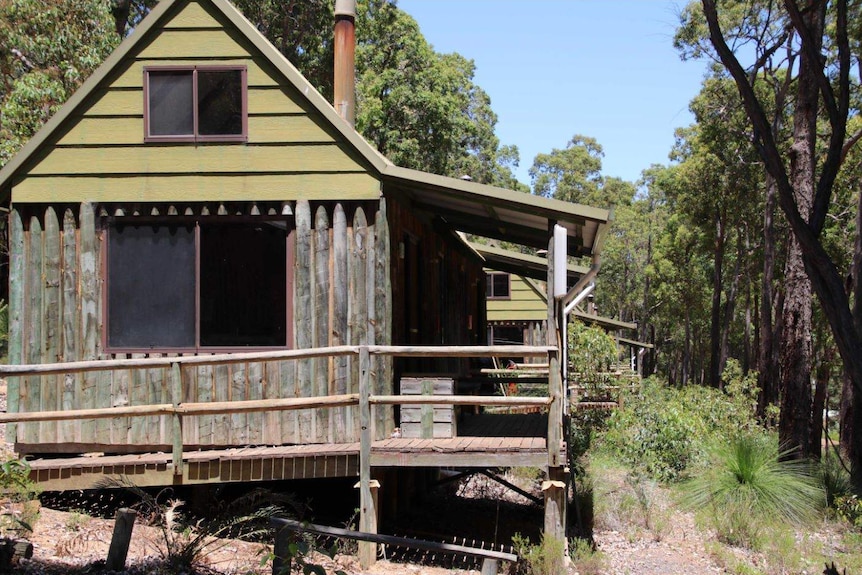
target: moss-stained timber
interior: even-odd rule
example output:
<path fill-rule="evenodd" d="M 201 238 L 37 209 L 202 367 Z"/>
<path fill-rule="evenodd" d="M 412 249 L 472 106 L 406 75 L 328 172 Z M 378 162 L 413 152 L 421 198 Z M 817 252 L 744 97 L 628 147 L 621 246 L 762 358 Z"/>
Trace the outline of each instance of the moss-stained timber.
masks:
<path fill-rule="evenodd" d="M 26 305 L 25 298 L 25 275 L 26 265 L 25 238 L 23 225 L 20 214 L 17 210 L 13 209 L 9 215 L 9 244 L 10 248 L 9 261 L 9 275 L 10 279 L 8 312 L 9 322 L 9 346 L 8 351 L 10 364 L 23 364 L 27 359 L 24 354 L 23 329 L 25 322 Z M 7 379 L 7 412 L 14 413 L 19 411 L 19 396 L 21 388 L 21 378 L 17 377 Z M 18 436 L 18 425 L 12 425 L 7 428 L 7 438 L 17 442 Z"/>
<path fill-rule="evenodd" d="M 225 402 L 229 401 L 230 395 L 230 365 L 214 365 L 213 370 L 214 390 L 213 397 L 213 401 L 218 402 Z M 231 436 L 231 427 L 229 414 L 225 413 L 221 413 L 214 416 L 213 428 L 215 437 L 229 443 Z"/>
<path fill-rule="evenodd" d="M 195 401 L 211 402 L 214 398 L 214 370 L 213 366 L 198 366 L 196 369 L 196 376 L 197 388 L 194 397 Z M 198 444 L 214 444 L 216 437 L 214 433 L 214 418 L 211 416 L 204 416 L 199 418 L 194 422 L 197 428 Z"/>
<path fill-rule="evenodd" d="M 313 284 L 312 347 L 324 347 L 329 345 L 330 321 L 330 226 L 325 206 L 320 205 L 317 209 L 315 215 L 313 239 L 313 271 L 314 277 Z M 330 394 L 330 358 L 317 358 L 314 363 L 314 380 L 311 395 L 320 396 Z M 315 425 L 315 435 L 320 438 L 328 438 L 332 441 L 333 431 L 330 427 L 330 415 L 328 410 L 320 410 L 314 413 Z"/>
<path fill-rule="evenodd" d="M 170 394 L 174 411 L 172 421 L 171 442 L 172 440 L 172 455 L 173 471 L 175 475 L 182 475 L 183 467 L 182 457 L 183 437 L 183 421 L 181 415 L 177 412 L 177 408 L 182 400 L 182 376 L 180 364 L 172 363 L 169 373 L 169 382 Z"/>
<path fill-rule="evenodd" d="M 296 228 L 294 282 L 294 312 L 296 347 L 301 349 L 312 347 L 313 336 L 312 321 L 313 308 L 312 277 L 312 239 L 310 206 L 307 200 L 299 200 L 296 204 Z M 310 360 L 299 361 L 297 368 L 297 389 L 300 397 L 307 397 L 312 394 L 314 362 Z M 312 438 L 313 422 L 312 413 L 304 412 L 298 415 L 299 433 L 299 442 L 307 442 Z"/>
<path fill-rule="evenodd" d="M 332 270 L 332 346 L 344 345 L 349 343 L 348 336 L 348 266 L 347 262 L 348 252 L 347 220 L 342 203 L 335 205 L 333 217 Z M 333 360 L 334 379 L 333 384 L 333 394 L 347 394 L 349 382 L 349 358 L 342 356 L 335 356 Z M 342 441 L 349 437 L 353 437 L 353 414 L 351 409 L 346 408 L 332 415 L 336 422 L 335 429 L 335 435 L 336 441 Z"/>
<path fill-rule="evenodd" d="M 248 401 L 263 400 L 263 368 L 261 362 L 249 362 L 247 370 L 247 383 L 248 389 L 246 398 Z M 254 445 L 263 444 L 263 416 L 256 412 L 247 414 L 247 443 Z"/>
<path fill-rule="evenodd" d="M 367 335 L 368 325 L 366 279 L 367 269 L 366 265 L 369 230 L 364 212 L 361 207 L 357 207 L 353 217 L 352 234 L 352 241 L 349 246 L 348 263 L 348 282 L 349 304 L 348 334 L 349 342 L 353 345 L 361 346 L 367 344 Z M 351 391 L 362 391 L 352 386 L 360 385 L 361 377 L 361 362 L 352 361 Z M 369 377 L 371 368 L 369 365 Z"/>
<path fill-rule="evenodd" d="M 83 203 L 80 208 L 79 227 L 78 279 L 79 283 L 81 344 L 79 354 L 80 360 L 93 361 L 97 359 L 97 340 L 99 336 L 98 323 L 98 277 L 97 266 L 99 255 L 95 225 L 95 210 L 91 203 Z M 97 404 L 97 387 L 102 375 L 90 372 L 83 375 L 82 382 L 82 394 L 78 405 L 83 408 L 95 408 Z M 95 442 L 95 421 L 84 421 L 81 425 L 81 442 L 90 443 Z"/>
<path fill-rule="evenodd" d="M 62 339 L 61 295 L 61 244 L 59 220 L 53 207 L 48 207 L 45 212 L 44 222 L 45 222 L 43 251 L 44 262 L 43 293 L 43 304 L 44 324 L 42 361 L 57 362 L 61 359 Z M 52 376 L 41 379 L 41 410 L 55 410 L 60 408 L 60 393 L 59 376 Z M 47 442 L 56 442 L 58 429 L 56 423 L 45 423 L 40 426 L 40 437 Z"/>
<path fill-rule="evenodd" d="M 248 399 L 247 363 L 230 365 L 230 397 L 231 401 L 242 401 Z M 230 420 L 230 442 L 233 444 L 244 445 L 249 443 L 249 430 L 247 424 L 248 419 L 246 413 L 232 412 Z"/>
<path fill-rule="evenodd" d="M 71 209 L 66 209 L 63 216 L 62 233 L 62 333 L 63 346 L 62 361 L 73 361 L 79 359 L 80 341 L 80 317 L 77 306 L 77 260 L 78 260 L 75 216 Z M 63 384 L 61 404 L 62 410 L 72 410 L 81 396 L 82 378 L 75 374 L 62 374 Z M 64 442 L 80 441 L 80 424 L 59 423 L 59 441 Z"/>
<path fill-rule="evenodd" d="M 42 279 L 43 269 L 43 238 L 42 225 L 37 217 L 32 216 L 30 221 L 27 270 L 28 310 L 27 325 L 28 329 L 27 348 L 26 355 L 30 363 L 38 363 L 42 361 L 43 324 L 44 318 L 42 305 L 44 284 Z M 42 402 L 41 391 L 41 378 L 35 377 L 25 379 L 25 391 L 21 393 L 22 411 L 38 411 L 41 407 Z M 24 442 L 40 441 L 40 425 L 29 425 L 24 427 Z"/>
<path fill-rule="evenodd" d="M 389 228 L 386 211 L 386 200 L 381 197 L 375 220 L 375 238 L 374 301 L 376 322 L 373 327 L 374 331 L 374 342 L 381 345 L 391 345 L 391 330 L 392 312 L 390 250 Z M 375 358 L 376 374 L 374 390 L 375 394 L 391 394 L 393 389 L 393 380 L 394 376 L 391 358 L 381 356 Z M 394 414 L 393 410 L 388 409 L 383 411 L 383 417 L 377 417 L 376 438 L 388 437 L 394 428 Z"/>
<path fill-rule="evenodd" d="M 263 390 L 265 399 L 280 399 L 281 384 L 280 381 L 281 372 L 279 362 L 267 362 L 263 364 Z M 266 411 L 263 417 L 264 443 L 268 445 L 274 445 L 282 443 L 281 417 L 278 411 Z"/>

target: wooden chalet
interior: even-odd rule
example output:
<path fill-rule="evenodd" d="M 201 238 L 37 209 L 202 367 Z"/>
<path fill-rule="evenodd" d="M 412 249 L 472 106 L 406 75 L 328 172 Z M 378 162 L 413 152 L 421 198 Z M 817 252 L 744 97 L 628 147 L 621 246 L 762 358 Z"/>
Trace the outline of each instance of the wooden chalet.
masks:
<path fill-rule="evenodd" d="M 417 439 L 391 437 L 401 422 L 399 404 L 432 400 L 399 396 L 400 380 L 413 374 L 451 379 L 456 387 L 441 400 L 449 405 L 492 404 L 502 398 L 465 397 L 457 383 L 477 358 L 507 352 L 487 347 L 484 260 L 459 236 L 458 231 L 581 256 L 596 255 L 609 212 L 397 167 L 371 147 L 266 39 L 226 0 L 163 0 L 0 174 L 0 195 L 9 209 L 10 261 L 10 348 L 8 420 L 18 453 L 32 455 L 33 475 L 47 489 L 90 488 L 107 475 L 125 475 L 142 485 L 155 485 L 361 475 L 364 527 L 369 530 L 369 468 L 540 465 L 556 487 L 564 473 L 560 372 L 552 370 L 546 404 L 552 422 L 545 427 L 511 426 L 513 436 L 483 438 L 480 419 L 458 427 L 454 437 Z M 557 347 L 555 329 L 529 351 L 553 362 Z M 559 317 L 553 299 L 544 319 Z M 553 265 L 544 265 L 544 278 L 553 277 Z"/>

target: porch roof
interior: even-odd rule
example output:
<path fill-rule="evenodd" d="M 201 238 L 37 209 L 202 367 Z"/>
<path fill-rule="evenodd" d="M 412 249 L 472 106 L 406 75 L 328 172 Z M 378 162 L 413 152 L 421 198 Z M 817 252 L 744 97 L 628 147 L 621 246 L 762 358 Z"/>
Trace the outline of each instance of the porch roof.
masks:
<path fill-rule="evenodd" d="M 486 262 L 486 267 L 498 271 L 510 273 L 546 282 L 548 274 L 547 269 L 548 263 L 546 258 L 480 244 L 470 241 L 470 247 L 478 253 Z M 567 267 L 568 282 L 573 283 L 589 271 L 588 267 L 570 264 Z"/>

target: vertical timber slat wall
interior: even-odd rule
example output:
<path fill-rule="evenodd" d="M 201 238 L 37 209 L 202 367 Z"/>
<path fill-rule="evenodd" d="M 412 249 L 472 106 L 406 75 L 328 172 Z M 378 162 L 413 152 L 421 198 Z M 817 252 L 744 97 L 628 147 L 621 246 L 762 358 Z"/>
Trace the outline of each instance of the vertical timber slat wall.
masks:
<path fill-rule="evenodd" d="M 110 355 L 103 352 L 104 235 L 107 223 L 99 216 L 100 206 L 84 203 L 77 209 L 28 205 L 16 206 L 10 213 L 11 274 L 10 307 L 10 362 L 37 363 L 102 359 L 175 356 L 158 352 Z M 291 348 L 354 344 L 391 344 L 390 244 L 385 202 L 298 202 L 295 206 L 295 229 L 289 233 L 288 249 L 293 255 L 294 310 Z M 253 362 L 226 366 L 183 366 L 183 402 L 203 402 L 353 393 L 359 393 L 358 359 L 352 357 L 298 361 Z M 10 379 L 9 411 L 67 410 L 170 402 L 168 368 L 149 368 Z M 348 407 L 329 410 L 207 415 L 191 419 L 182 427 L 186 446 L 224 446 L 359 441 L 357 410 Z M 170 448 L 171 424 L 165 415 L 17 425 L 17 441 L 23 453 L 104 451 L 131 452 Z M 372 367 L 372 393 L 392 394 L 392 358 L 375 358 Z M 395 425 L 392 409 L 378 409 L 373 435 L 387 438 Z M 149 215 L 151 207 L 135 206 Z"/>

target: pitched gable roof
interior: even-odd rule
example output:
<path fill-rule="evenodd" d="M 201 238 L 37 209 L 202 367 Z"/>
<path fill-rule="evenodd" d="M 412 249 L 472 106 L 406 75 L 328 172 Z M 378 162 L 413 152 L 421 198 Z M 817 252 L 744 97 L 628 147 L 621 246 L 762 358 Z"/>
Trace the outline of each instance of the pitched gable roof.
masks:
<path fill-rule="evenodd" d="M 452 228 L 474 234 L 495 236 L 513 234 L 512 240 L 531 245 L 541 245 L 546 242 L 550 222 L 558 222 L 568 229 L 571 254 L 587 255 L 597 252 L 609 217 L 608 211 L 520 193 L 495 187 L 398 167 L 391 163 L 339 116 L 331 105 L 273 45 L 227 0 L 197 0 L 231 23 L 235 32 L 258 50 L 284 79 L 335 132 L 345 145 L 365 163 L 371 174 L 415 201 L 418 207 L 432 214 L 442 215 Z M 74 113 L 87 105 L 92 95 L 109 80 L 111 73 L 128 57 L 158 34 L 167 23 L 189 4 L 189 0 L 162 0 L 151 12 L 46 124 L 0 172 L 0 200 L 8 200 L 12 185 L 55 133 L 71 120 Z"/>

